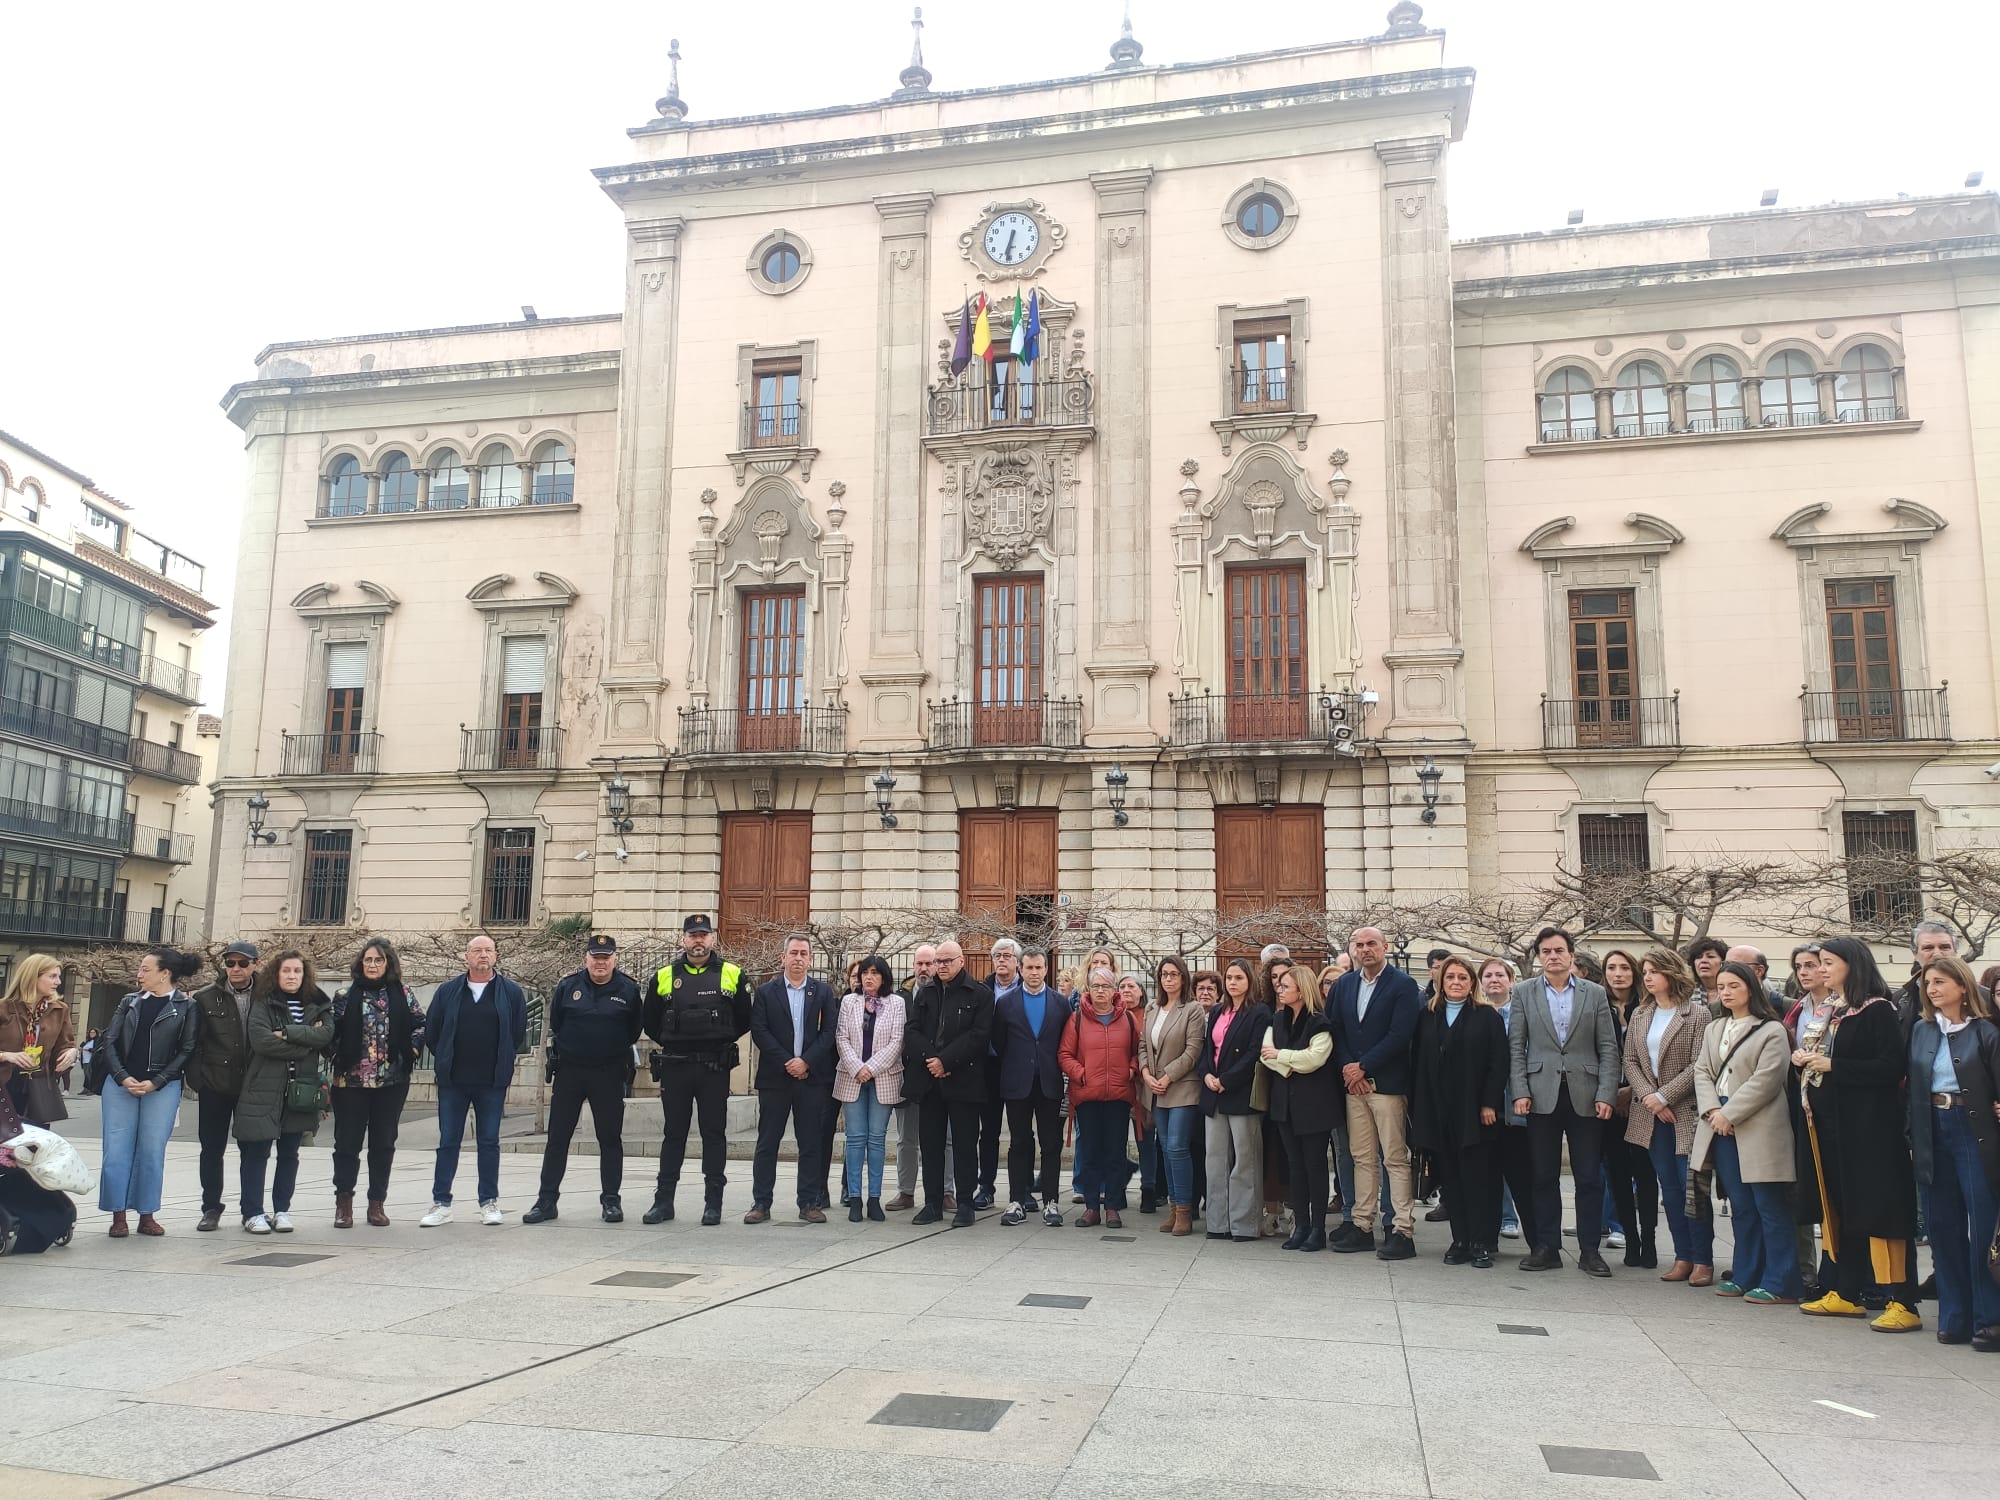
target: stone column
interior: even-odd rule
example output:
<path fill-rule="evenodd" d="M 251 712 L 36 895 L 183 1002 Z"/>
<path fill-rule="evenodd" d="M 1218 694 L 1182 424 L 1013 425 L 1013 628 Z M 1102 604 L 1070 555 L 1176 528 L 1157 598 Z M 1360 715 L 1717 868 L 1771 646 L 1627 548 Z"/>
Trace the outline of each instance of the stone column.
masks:
<path fill-rule="evenodd" d="M 1150 234 L 1148 196 L 1153 168 L 1091 174 L 1097 198 L 1096 283 L 1099 330 L 1095 377 L 1096 479 L 1092 507 L 1093 622 L 1085 673 L 1092 681 L 1090 731 L 1119 741 L 1150 728 L 1149 685 L 1157 664 L 1151 659 L 1150 604 L 1150 535 L 1149 286 Z"/>
<path fill-rule="evenodd" d="M 607 700 L 603 747 L 607 753 L 631 756 L 662 753 L 661 696 L 665 686 L 665 597 L 668 586 L 668 528 L 672 465 L 673 366 L 676 353 L 681 241 L 684 219 L 631 220 L 621 359 L 620 438 L 611 633 L 601 684 Z"/>
<path fill-rule="evenodd" d="M 1393 712 L 1385 731 L 1393 738 L 1463 738 L 1453 427 L 1452 311 L 1448 235 L 1442 179 L 1443 137 L 1377 142 L 1382 168 L 1384 311 L 1392 640 L 1382 659 L 1390 670 Z"/>
<path fill-rule="evenodd" d="M 925 524 L 923 427 L 931 325 L 928 302 L 929 216 L 935 195 L 927 191 L 876 197 L 880 227 L 877 310 L 876 426 L 870 591 L 869 668 L 861 674 L 868 690 L 867 741 L 913 743 L 920 732 L 919 707 L 927 674 L 924 657 L 922 572 L 929 530 Z"/>

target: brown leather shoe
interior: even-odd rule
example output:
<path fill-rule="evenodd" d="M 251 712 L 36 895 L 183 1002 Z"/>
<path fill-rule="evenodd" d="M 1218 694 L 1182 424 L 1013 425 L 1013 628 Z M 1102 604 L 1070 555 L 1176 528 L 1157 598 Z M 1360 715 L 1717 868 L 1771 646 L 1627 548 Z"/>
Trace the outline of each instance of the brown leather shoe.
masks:
<path fill-rule="evenodd" d="M 198 1232 L 216 1232 L 219 1228 L 222 1209 L 204 1210 L 196 1227 Z"/>
<path fill-rule="evenodd" d="M 375 1227 L 389 1227 L 390 1221 L 385 1211 L 384 1202 L 379 1200 L 370 1200 L 367 1207 L 366 1220 L 369 1225 Z"/>
<path fill-rule="evenodd" d="M 1697 1287 L 1708 1287 L 1714 1284 L 1715 1276 L 1713 1266 L 1695 1266 L 1689 1278 L 1689 1285 Z"/>
<path fill-rule="evenodd" d="M 799 1210 L 799 1219 L 805 1223 L 822 1224 L 827 1222 L 825 1213 L 817 1207 L 808 1207 Z"/>
<path fill-rule="evenodd" d="M 137 1232 L 142 1235 L 158 1237 L 165 1235 L 165 1231 L 153 1214 L 140 1214 L 137 1226 Z"/>
<path fill-rule="evenodd" d="M 1692 1264 L 1684 1260 L 1676 1259 L 1665 1272 L 1661 1273 L 1659 1279 L 1664 1282 L 1684 1282 L 1688 1280 L 1693 1270 Z"/>
<path fill-rule="evenodd" d="M 1105 1209 L 1103 1219 L 1105 1227 L 1116 1229 L 1123 1229 L 1122 1219 L 1119 1211 L 1112 1209 Z"/>
<path fill-rule="evenodd" d="M 747 1225 L 753 1225 L 765 1223 L 769 1220 L 770 1216 L 769 1210 L 760 1206 L 754 1206 L 744 1216 L 742 1222 Z"/>
<path fill-rule="evenodd" d="M 957 1198 L 951 1193 L 947 1193 L 944 1198 L 943 1209 L 945 1213 L 955 1213 L 957 1208 Z"/>
<path fill-rule="evenodd" d="M 109 1237 L 116 1238 L 129 1237 L 128 1214 L 124 1211 L 118 1211 L 113 1214 L 109 1229 Z"/>
<path fill-rule="evenodd" d="M 909 1211 L 915 1207 L 914 1196 L 908 1193 L 899 1193 L 881 1205 L 886 1212 Z"/>
<path fill-rule="evenodd" d="M 353 1228 L 353 1193 L 336 1193 L 336 1204 L 333 1222 L 333 1227 L 341 1229 Z"/>

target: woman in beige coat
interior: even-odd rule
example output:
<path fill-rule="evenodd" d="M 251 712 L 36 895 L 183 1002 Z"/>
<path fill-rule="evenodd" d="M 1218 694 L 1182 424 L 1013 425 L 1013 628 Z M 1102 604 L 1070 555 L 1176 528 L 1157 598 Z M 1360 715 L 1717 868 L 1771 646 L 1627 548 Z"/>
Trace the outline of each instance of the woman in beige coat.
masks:
<path fill-rule="evenodd" d="M 1661 1280 L 1709 1287 L 1713 1282 L 1712 1224 L 1706 1220 L 1690 1219 L 1685 1211 L 1688 1162 L 1696 1121 L 1694 1106 L 1694 1065 L 1709 1016 L 1705 1006 L 1695 1001 L 1693 978 L 1680 955 L 1663 948 L 1649 951 L 1641 961 L 1642 1002 L 1633 1013 L 1626 1034 L 1623 1059 L 1626 1080 L 1633 1094 L 1625 1140 L 1648 1149 L 1658 1180 L 1675 1256 Z"/>
<path fill-rule="evenodd" d="M 1148 1110 L 1165 1167 L 1171 1211 L 1159 1230 L 1182 1236 L 1191 1235 L 1194 1194 L 1191 1142 L 1199 1119 L 1199 1083 L 1195 1071 L 1201 1053 L 1203 1010 L 1195 1000 L 1186 967 L 1178 958 L 1169 958 L 1160 964 L 1159 1002 L 1144 1014 L 1141 1030 L 1141 1104 Z M 1167 978 L 1170 967 L 1177 984 Z"/>
<path fill-rule="evenodd" d="M 1790 1186 L 1795 1179 L 1795 1147 L 1785 1094 L 1791 1049 L 1788 1032 L 1768 1002 L 1760 977 L 1745 964 L 1725 963 L 1711 986 L 1726 1015 L 1706 1028 L 1695 1072 L 1696 1106 L 1700 1118 L 1690 1159 L 1697 1166 L 1713 1166 L 1730 1200 L 1735 1247 L 1732 1275 L 1715 1287 L 1716 1294 L 1758 1305 L 1796 1305 L 1803 1291 L 1792 1226 Z"/>

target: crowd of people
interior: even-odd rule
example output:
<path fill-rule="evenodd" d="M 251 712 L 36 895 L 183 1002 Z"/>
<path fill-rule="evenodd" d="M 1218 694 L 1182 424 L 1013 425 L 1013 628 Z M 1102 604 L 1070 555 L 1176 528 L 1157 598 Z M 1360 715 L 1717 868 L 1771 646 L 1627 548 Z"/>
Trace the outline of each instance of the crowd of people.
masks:
<path fill-rule="evenodd" d="M 1064 1224 L 1062 1156 L 1079 1227 L 1122 1227 L 1133 1190 L 1162 1233 L 1400 1260 L 1415 1257 L 1419 1221 L 1448 1224 L 1445 1264 L 1492 1268 L 1505 1238 L 1523 1240 L 1522 1271 L 1561 1269 L 1569 1234 L 1582 1272 L 1610 1277 L 1606 1249 L 1670 1282 L 1898 1333 L 1924 1327 L 1918 1305 L 1934 1295 L 1939 1341 L 2000 1353 L 2000 1042 L 1989 972 L 1975 978 L 1942 923 L 1918 924 L 1911 981 L 1892 991 L 1866 944 L 1846 936 L 1799 945 L 1782 988 L 1759 950 L 1705 939 L 1687 950 L 1582 952 L 1560 927 L 1540 932 L 1524 964 L 1433 949 L 1425 984 L 1391 964 L 1384 934 L 1365 927 L 1318 973 L 1277 945 L 1210 970 L 1170 955 L 1141 974 L 1097 950 L 1073 971 L 1007 937 L 990 947 L 991 979 L 975 977 L 957 940 L 919 947 L 905 981 L 878 955 L 856 961 L 837 988 L 815 974 L 809 937 L 789 937 L 779 972 L 760 986 L 719 955 L 709 919 L 691 916 L 676 961 L 643 978 L 619 968 L 616 939 L 599 933 L 547 999 L 548 1130 L 538 1193 L 523 1222 L 556 1219 L 572 1136 L 588 1104 L 597 1136 L 600 1216 L 622 1221 L 623 1110 L 648 1037 L 665 1130 L 648 1225 L 672 1220 L 691 1125 L 699 1126 L 705 1226 L 722 1219 L 729 1077 L 749 1036 L 759 1117 L 746 1224 L 770 1220 L 784 1136 L 797 1144 L 796 1211 L 809 1224 L 827 1219 L 835 1140 L 845 1121 L 839 1203 L 855 1223 L 913 1210 L 913 1223 L 967 1226 L 996 1206 L 1002 1226 Z M 330 997 L 304 954 L 230 943 L 213 982 L 190 993 L 197 957 L 153 948 L 85 1059 L 86 1086 L 103 1090 L 100 1201 L 115 1236 L 158 1235 L 165 1150 L 184 1086 L 197 1095 L 203 1232 L 221 1225 L 227 1143 L 237 1141 L 239 1218 L 250 1234 L 290 1232 L 302 1139 L 333 1116 L 334 1226 L 350 1228 L 366 1149 L 366 1223 L 383 1227 L 397 1132 L 415 1068 L 430 1053 L 440 1122 L 427 1229 L 448 1223 L 468 1115 L 474 1121 L 480 1220 L 499 1225 L 499 1125 L 527 1034 L 528 1001 L 483 933 L 467 945 L 464 968 L 419 1008 L 388 939 L 369 938 Z M 61 1118 L 58 1079 L 80 1058 L 52 958 L 20 965 L 0 1005 L 0 1083 L 20 1120 Z M 1714 1217 L 1732 1221 L 1731 1264 L 1717 1268 Z M 1916 1245 L 1929 1242 L 1934 1282 L 1918 1285 Z M 1565 1162 L 1574 1187 L 1567 1232 L 1561 1183 Z"/>

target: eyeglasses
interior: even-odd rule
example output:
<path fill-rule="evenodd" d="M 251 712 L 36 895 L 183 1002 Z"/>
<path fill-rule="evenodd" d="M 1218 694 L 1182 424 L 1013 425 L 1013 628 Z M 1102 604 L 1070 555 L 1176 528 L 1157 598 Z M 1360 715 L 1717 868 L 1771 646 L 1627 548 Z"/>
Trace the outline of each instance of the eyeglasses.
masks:
<path fill-rule="evenodd" d="M 246 969 L 253 967 L 248 959 L 229 958 L 223 960 L 223 967 L 227 969 L 233 969 L 240 968 Z"/>

